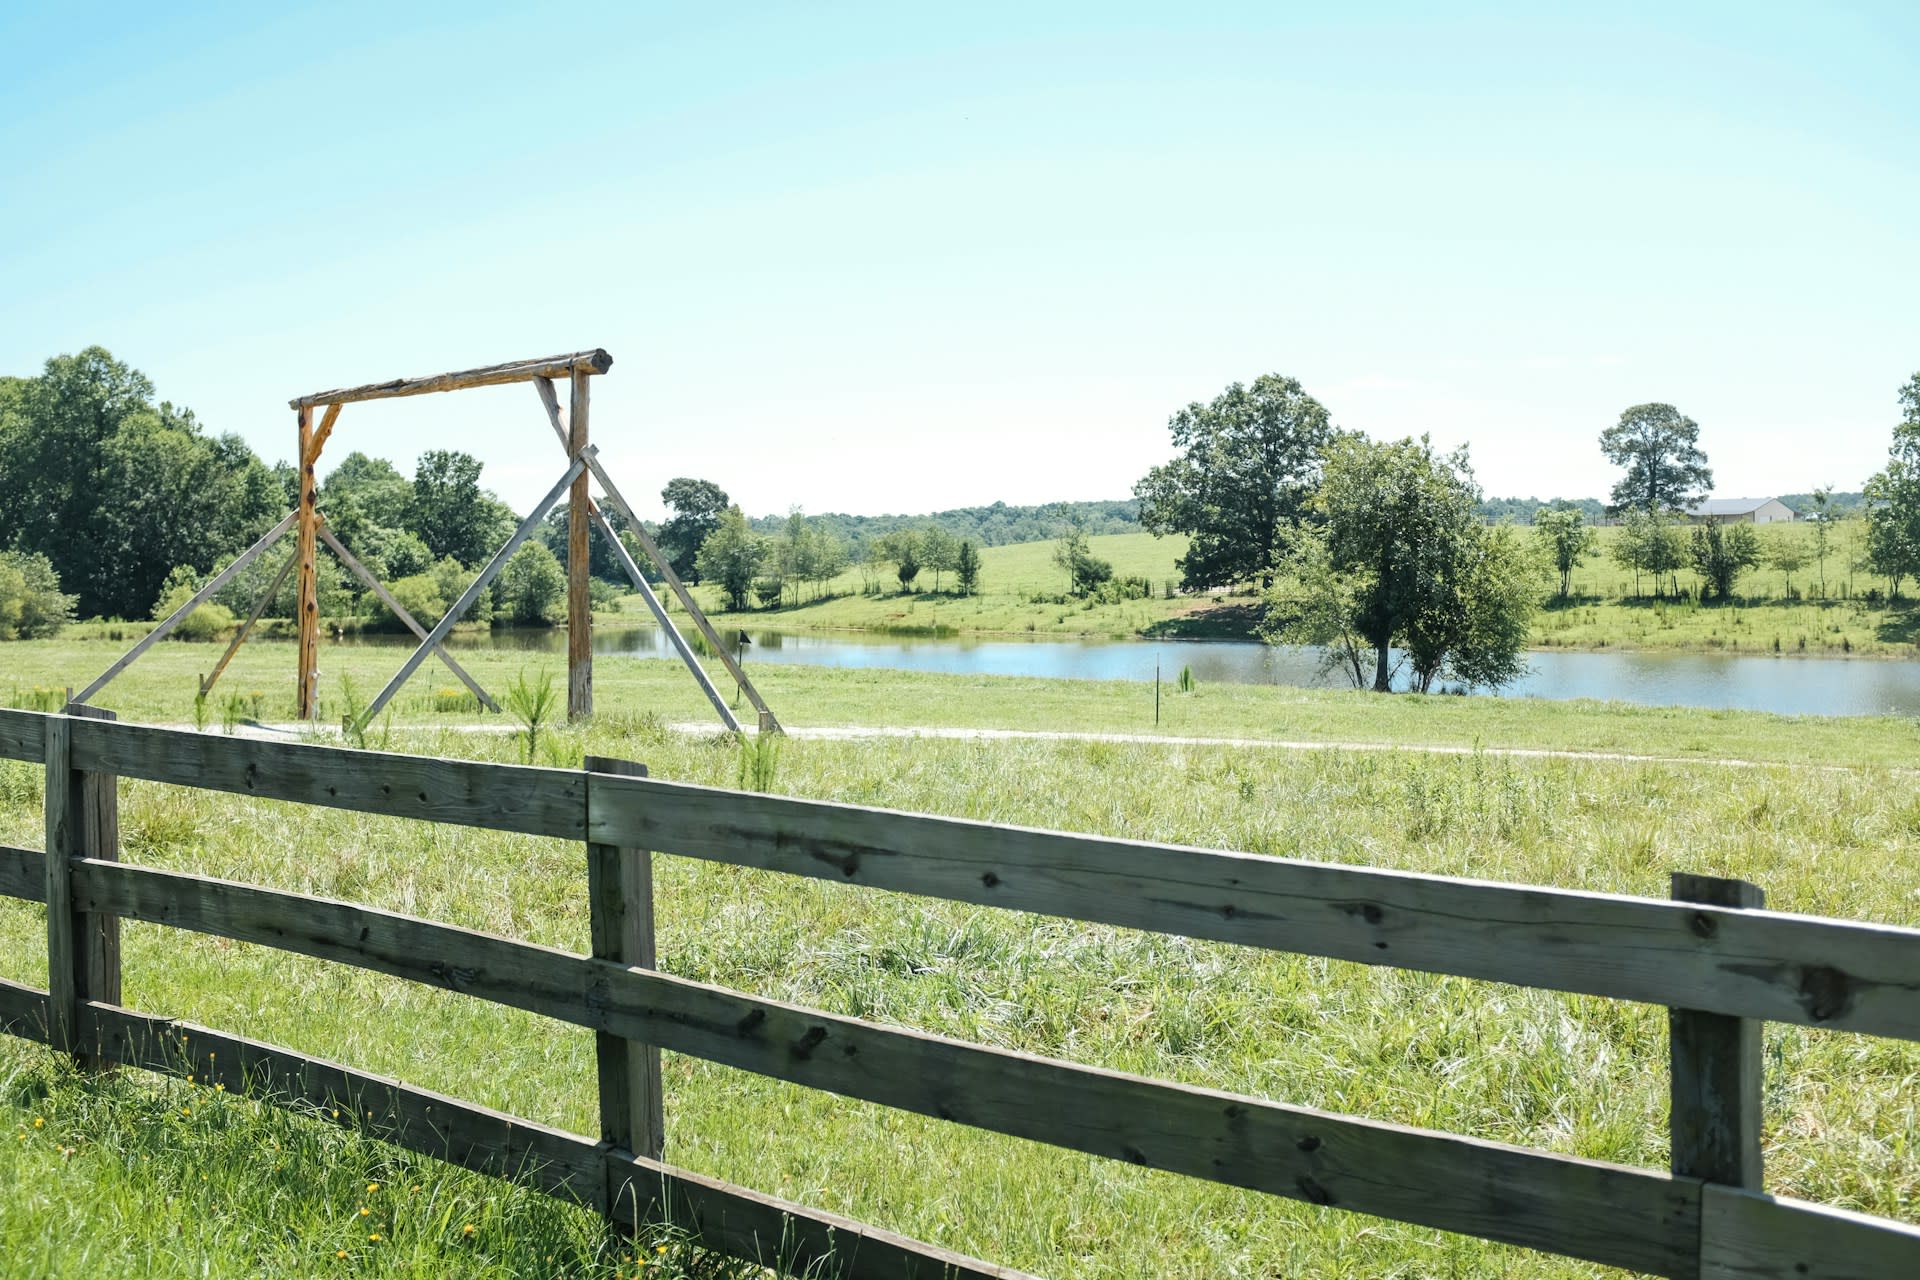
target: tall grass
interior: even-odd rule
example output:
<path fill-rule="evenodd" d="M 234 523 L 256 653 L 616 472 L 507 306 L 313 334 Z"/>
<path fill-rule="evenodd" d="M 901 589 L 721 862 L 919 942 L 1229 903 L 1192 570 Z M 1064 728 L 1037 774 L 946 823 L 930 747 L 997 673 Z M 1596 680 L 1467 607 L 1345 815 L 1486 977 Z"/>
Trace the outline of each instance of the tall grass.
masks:
<path fill-rule="evenodd" d="M 919 899 L 669 857 L 655 859 L 661 966 L 680 975 L 890 1023 L 1319 1107 L 1652 1167 L 1665 1164 L 1665 1013 L 1642 1006 L 1277 954 Z M 785 741 L 771 787 L 792 794 L 1291 856 L 1657 896 L 1673 868 L 1753 878 L 1782 909 L 1920 925 L 1920 804 L 1889 773 L 1351 753 L 1131 744 L 916 740 L 858 742 Z M 1319 1275 L 1592 1276 L 1603 1269 L 1150 1172 L 844 1100 L 670 1054 L 666 1065 L 668 1160 L 1042 1273 L 1074 1277 Z M 511 1010 L 255 947 L 127 925 L 128 998 L 138 1006 L 293 1045 L 583 1132 L 596 1122 L 592 1036 Z M 172 1273 L 254 1274 L 224 1235 L 175 1223 L 201 1173 L 231 1190 L 220 1219 L 279 1269 L 320 1271 L 360 1201 L 326 1170 L 336 1157 L 358 1177 L 386 1148 L 290 1164 L 287 1183 L 173 1123 L 176 1093 L 129 1075 L 123 1104 L 151 1130 L 129 1173 L 112 1123 L 86 1113 L 89 1086 L 64 1080 L 38 1052 L 0 1041 L 0 1068 L 34 1084 L 10 1094 L 13 1147 L 39 1161 L 0 1173 L 37 1190 L 27 1236 L 57 1229 L 68 1260 L 168 1254 Z M 127 782 L 121 815 L 126 858 L 380 905 L 585 952 L 588 939 L 582 850 L 567 842 L 448 828 Z M 1766 1107 L 1769 1190 L 1912 1219 L 1920 1199 L 1920 1047 L 1797 1028 L 1769 1027 Z M 464 1269 L 464 1244 L 428 1221 L 406 1240 L 422 1274 L 609 1274 L 614 1267 L 585 1225 L 526 1226 L 526 1245 L 502 1245 L 492 1273 Z M 655 777 L 732 786 L 743 761 L 731 739 L 682 737 L 637 716 L 589 731 L 555 730 L 565 749 L 646 761 Z M 44 925 L 36 908 L 0 906 L 0 977 L 43 982 Z M 38 843 L 38 772 L 26 766 L 0 773 L 0 842 Z M 518 745 L 488 736 L 414 732 L 396 745 L 435 753 L 518 754 Z M 486 1192 L 460 1175 L 412 1164 L 406 1176 L 453 1204 Z M 238 1144 L 289 1140 L 240 1104 L 217 1099 Z M 58 1097 L 69 1158 L 32 1130 L 38 1092 Z"/>

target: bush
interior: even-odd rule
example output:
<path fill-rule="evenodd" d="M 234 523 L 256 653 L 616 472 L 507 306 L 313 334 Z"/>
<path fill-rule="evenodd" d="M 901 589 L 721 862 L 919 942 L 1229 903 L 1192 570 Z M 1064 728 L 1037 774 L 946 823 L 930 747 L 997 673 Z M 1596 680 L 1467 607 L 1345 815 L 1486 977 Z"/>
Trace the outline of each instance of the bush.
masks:
<path fill-rule="evenodd" d="M 531 626 L 550 625 L 565 617 L 567 590 L 566 577 L 555 554 L 541 542 L 533 541 L 521 547 L 503 568 L 494 589 L 500 609 L 498 616 L 514 624 Z"/>
<path fill-rule="evenodd" d="M 34 638 L 51 635 L 71 618 L 75 597 L 60 592 L 60 583 L 50 560 L 45 555 L 17 552 L 0 552 L 0 640 Z"/>
<path fill-rule="evenodd" d="M 235 625 L 235 616 L 230 609 L 217 603 L 209 602 L 200 605 L 173 629 L 171 636 L 184 641 L 205 641 L 220 636 Z M 189 565 L 173 568 L 165 580 L 160 597 L 154 608 L 153 617 L 155 621 L 162 621 L 184 606 L 199 588 L 201 577 Z"/>

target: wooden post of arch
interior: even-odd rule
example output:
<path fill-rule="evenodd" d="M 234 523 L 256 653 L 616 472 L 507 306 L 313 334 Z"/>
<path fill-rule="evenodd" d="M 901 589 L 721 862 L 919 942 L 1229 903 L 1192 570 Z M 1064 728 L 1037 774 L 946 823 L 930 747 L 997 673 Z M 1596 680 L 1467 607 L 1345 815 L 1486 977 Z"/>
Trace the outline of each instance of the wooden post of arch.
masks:
<path fill-rule="evenodd" d="M 340 414 L 341 402 L 329 403 L 316 431 L 312 422 L 312 405 L 297 404 L 299 436 L 299 480 L 296 559 L 298 568 L 296 610 L 298 634 L 298 663 L 296 701 L 296 718 L 309 721 L 317 717 L 317 685 L 319 620 L 317 598 L 317 551 L 319 522 L 316 471 L 317 460 Z"/>
<path fill-rule="evenodd" d="M 295 608 L 298 639 L 296 701 L 296 719 L 313 720 L 316 714 L 317 649 L 318 645 L 316 488 L 314 464 L 311 455 L 313 435 L 312 409 L 304 406 L 298 409 L 298 457 L 299 463 L 297 514 L 297 580 Z"/>
<path fill-rule="evenodd" d="M 589 474 L 583 469 L 570 487 L 567 568 L 568 582 L 568 719 L 573 722 L 591 718 L 593 708 L 591 631 L 590 554 L 589 549 L 590 515 Z M 570 369 L 569 454 L 576 459 L 583 457 L 588 447 L 589 379 L 587 371 L 576 364 Z"/>

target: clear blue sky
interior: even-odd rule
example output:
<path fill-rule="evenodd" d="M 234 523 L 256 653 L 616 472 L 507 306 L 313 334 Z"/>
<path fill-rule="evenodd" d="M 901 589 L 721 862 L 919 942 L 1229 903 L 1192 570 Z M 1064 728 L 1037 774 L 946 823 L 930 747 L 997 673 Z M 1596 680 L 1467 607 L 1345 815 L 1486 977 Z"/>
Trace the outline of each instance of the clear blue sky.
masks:
<path fill-rule="evenodd" d="M 0 372 L 31 373 L 50 355 L 98 342 L 148 372 L 164 394 L 276 459 L 292 455 L 293 394 L 595 345 L 617 360 L 595 391 L 594 436 L 636 500 L 678 473 L 714 478 L 750 510 L 921 511 L 965 503 L 1121 496 L 1170 451 L 1164 422 L 1178 406 L 1269 370 L 1295 375 L 1349 428 L 1467 443 L 1489 493 L 1603 495 L 1613 479 L 1594 441 L 1627 404 L 1670 400 L 1698 421 L 1723 497 L 1857 484 L 1883 461 L 1899 386 L 1920 364 L 1920 4 L 1483 5 L 886 5 L 346 6 L 0 6 Z M 464 447 L 488 462 L 486 480 L 518 505 L 544 490 L 562 461 L 529 388 L 348 407 L 329 455 L 359 447 L 409 464 L 423 448 Z"/>

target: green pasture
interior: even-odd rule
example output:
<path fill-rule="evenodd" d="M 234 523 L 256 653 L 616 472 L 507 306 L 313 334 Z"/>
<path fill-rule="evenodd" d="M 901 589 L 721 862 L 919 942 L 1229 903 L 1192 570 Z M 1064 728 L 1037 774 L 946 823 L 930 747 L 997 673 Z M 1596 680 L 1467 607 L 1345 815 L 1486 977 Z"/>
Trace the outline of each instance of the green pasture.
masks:
<path fill-rule="evenodd" d="M 978 594 L 959 597 L 952 572 L 938 576 L 924 568 L 910 593 L 902 593 L 888 566 L 884 578 L 855 566 L 819 588 L 804 586 L 801 601 L 773 610 L 723 613 L 720 593 L 705 585 L 698 589 L 701 604 L 727 625 L 876 631 L 928 635 L 991 633 L 1125 638 L 1143 634 L 1245 634 L 1247 625 L 1228 614 L 1212 620 L 1194 618 L 1211 600 L 1167 594 L 1168 583 L 1179 583 L 1175 560 L 1186 552 L 1187 538 L 1139 533 L 1089 537 L 1091 553 L 1112 563 L 1116 578 L 1142 577 L 1152 584 L 1148 597 L 1105 604 L 1071 597 L 1066 573 L 1052 561 L 1056 542 L 1034 542 L 982 548 Z M 624 603 L 629 612 L 642 608 L 637 596 Z M 881 589 L 876 595 L 864 592 L 870 582 Z"/>
<path fill-rule="evenodd" d="M 661 965 L 673 973 L 893 1024 L 1308 1105 L 1650 1167 L 1665 1164 L 1665 1013 L 1659 1009 L 1093 927 L 661 856 L 656 863 Z M 1673 869 L 1753 878 L 1780 909 L 1920 925 L 1920 808 L 1909 780 L 1878 767 L 1827 769 L 1112 742 L 794 739 L 781 744 L 769 788 L 784 793 L 1276 855 L 1658 896 Z M 665 1275 L 723 1274 L 674 1242 L 609 1240 L 583 1214 L 191 1084 L 72 1078 L 42 1050 L 0 1040 L 0 1252 L 11 1275 L 633 1276 L 643 1256 Z M 1053 1277 L 1593 1276 L 1600 1268 L 1151 1172 L 836 1098 L 668 1055 L 669 1160 Z M 126 925 L 127 998 L 137 1006 L 292 1045 L 581 1131 L 593 1126 L 593 1049 L 589 1034 L 452 995 L 252 946 Z M 567 842 L 446 828 L 132 782 L 123 786 L 121 832 L 126 859 L 373 904 L 576 950 L 588 944 L 583 852 Z M 1770 1190 L 1910 1219 L 1920 1216 L 1920 1118 L 1913 1089 L 1920 1047 L 1775 1025 L 1767 1036 L 1766 1141 Z M 743 749 L 725 737 L 667 732 L 651 714 L 608 710 L 590 731 L 556 737 L 547 757 L 568 764 L 587 752 L 645 760 L 656 776 L 735 786 Z M 0 904 L 0 977 L 43 983 L 44 921 L 38 907 Z M 0 765 L 0 843 L 40 844 L 40 769 Z M 395 731 L 392 746 L 422 752 L 512 759 L 509 739 L 411 726 Z M 1015 704 L 1037 691 L 933 680 L 921 696 Z M 1476 701 L 1327 697 L 1422 718 Z M 1786 739 L 1826 733 L 1833 722 L 1750 718 Z M 1870 759 L 1890 744 L 1879 722 L 1853 722 Z M 825 689 L 779 688 L 798 712 Z M 1583 708 L 1577 724 L 1631 713 Z"/>

